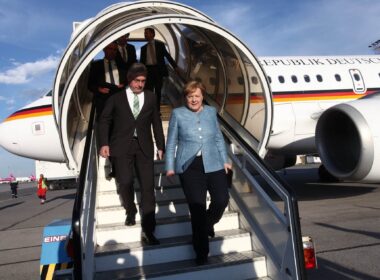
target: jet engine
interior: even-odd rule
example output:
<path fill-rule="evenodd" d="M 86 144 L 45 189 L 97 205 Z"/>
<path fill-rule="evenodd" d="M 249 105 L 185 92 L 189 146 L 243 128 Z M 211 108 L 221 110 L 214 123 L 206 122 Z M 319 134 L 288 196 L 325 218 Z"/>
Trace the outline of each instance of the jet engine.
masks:
<path fill-rule="evenodd" d="M 380 182 L 380 137 L 379 113 L 380 103 L 380 92 L 350 102 L 339 104 L 332 107 L 325 111 L 319 118 L 316 128 L 316 146 L 322 161 L 329 173 L 336 177 L 344 180 L 355 181 Z"/>

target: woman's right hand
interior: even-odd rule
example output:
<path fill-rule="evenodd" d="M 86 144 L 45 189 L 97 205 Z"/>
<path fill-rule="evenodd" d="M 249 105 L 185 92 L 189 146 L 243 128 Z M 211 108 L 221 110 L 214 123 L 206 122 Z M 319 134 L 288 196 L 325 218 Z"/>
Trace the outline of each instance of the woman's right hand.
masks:
<path fill-rule="evenodd" d="M 224 169 L 226 174 L 228 174 L 228 170 L 232 170 L 232 165 L 229 163 L 224 163 Z"/>
<path fill-rule="evenodd" d="M 166 172 L 166 176 L 169 177 L 176 175 L 175 174 L 174 170 L 169 170 Z"/>

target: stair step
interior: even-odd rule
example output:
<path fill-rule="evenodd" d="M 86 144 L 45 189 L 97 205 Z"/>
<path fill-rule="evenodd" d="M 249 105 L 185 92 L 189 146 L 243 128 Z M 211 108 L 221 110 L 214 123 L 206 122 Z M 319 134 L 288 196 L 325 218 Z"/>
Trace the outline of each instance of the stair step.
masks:
<path fill-rule="evenodd" d="M 155 179 L 155 184 L 154 184 L 157 189 L 159 188 L 163 188 L 164 189 L 172 186 L 176 187 L 180 187 L 180 181 L 178 176 L 168 177 L 164 174 L 163 173 L 160 177 L 160 173 L 156 173 L 155 176 L 154 181 Z M 116 190 L 116 182 L 115 178 L 107 178 L 99 176 L 98 178 L 97 187 L 97 191 L 107 191 Z M 136 179 L 135 185 L 137 189 L 138 187 L 138 181 Z M 164 167 L 160 168 L 163 169 Z"/>
<path fill-rule="evenodd" d="M 141 225 L 139 222 L 134 226 L 125 226 L 124 223 L 120 223 L 107 225 L 98 225 L 96 229 L 97 233 L 97 244 L 100 246 L 119 243 L 125 243 L 139 241 L 141 234 Z M 180 216 L 182 217 L 162 218 L 158 218 L 155 234 L 158 239 L 167 238 L 176 236 L 189 235 L 191 234 L 191 225 L 189 216 Z M 238 214 L 234 212 L 226 212 L 221 219 L 215 226 L 215 231 L 234 229 L 239 228 Z"/>
<path fill-rule="evenodd" d="M 95 260 L 97 271 L 105 271 L 123 268 L 128 268 L 138 266 L 143 266 L 161 263 L 172 262 L 180 260 L 194 259 L 195 256 L 191 242 L 192 236 L 188 235 L 163 239 L 160 240 L 161 244 L 154 246 L 143 246 L 140 242 L 136 242 L 98 247 Z M 251 241 L 250 234 L 244 230 L 234 229 L 235 230 L 219 231 L 215 237 L 210 239 L 210 256 L 219 255 L 234 252 L 243 252 L 251 249 Z"/>
<path fill-rule="evenodd" d="M 156 218 L 162 218 L 182 216 L 189 215 L 189 210 L 187 201 L 184 199 L 179 199 L 175 200 L 160 201 L 156 203 Z M 121 206 L 105 206 L 107 207 L 98 208 L 96 216 L 97 216 L 97 224 L 102 225 L 120 223 L 124 222 L 126 217 L 125 209 Z M 138 211 L 136 215 L 136 222 L 141 220 L 139 213 L 139 207 L 137 207 Z M 211 202 L 208 199 L 206 202 L 207 208 Z M 226 211 L 229 209 L 226 207 Z"/>
<path fill-rule="evenodd" d="M 148 279 L 153 278 L 156 280 L 178 280 L 187 279 L 208 280 L 212 279 L 225 280 L 235 279 L 233 280 L 257 278 L 267 276 L 265 257 L 261 256 L 255 252 L 251 251 L 245 252 L 233 252 L 228 254 L 209 257 L 208 264 L 200 266 L 196 266 L 193 260 L 188 260 L 172 262 L 161 264 L 148 265 L 143 267 L 137 267 L 112 271 L 97 272 L 95 276 L 95 280 L 112 279 Z"/>
<path fill-rule="evenodd" d="M 159 188 L 155 188 L 155 197 L 157 202 L 165 200 L 169 200 L 184 199 L 184 194 L 182 188 L 179 186 L 169 186 L 171 187 Z M 97 202 L 97 207 L 117 206 L 121 205 L 120 197 L 115 188 L 115 190 L 102 191 L 98 191 L 97 196 L 98 197 Z M 141 194 L 138 188 L 135 191 L 135 196 L 134 200 L 136 202 L 140 201 Z"/>
<path fill-rule="evenodd" d="M 102 176 L 98 176 L 97 187 L 97 191 L 116 191 L 116 180 L 113 178 L 109 179 L 103 178 L 100 177 Z"/>

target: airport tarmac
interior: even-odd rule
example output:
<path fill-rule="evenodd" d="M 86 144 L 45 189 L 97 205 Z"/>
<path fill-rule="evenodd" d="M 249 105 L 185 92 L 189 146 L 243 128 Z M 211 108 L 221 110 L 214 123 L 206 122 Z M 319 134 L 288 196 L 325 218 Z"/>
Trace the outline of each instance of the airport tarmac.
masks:
<path fill-rule="evenodd" d="M 319 269 L 308 271 L 308 279 L 314 280 L 321 279 L 360 279 L 371 280 L 380 279 L 380 268 L 378 264 L 380 259 L 380 184 L 336 183 L 322 183 L 318 181 L 316 165 L 295 166 L 279 173 L 295 190 L 298 197 L 302 231 L 303 235 L 311 235 L 315 240 Z M 45 225 L 55 219 L 70 218 L 75 193 L 74 189 L 52 191 L 48 192 L 48 202 L 44 205 L 40 205 L 36 196 L 35 183 L 19 185 L 19 198 L 11 200 L 9 184 L 0 184 L 0 279 L 38 279 L 42 232 Z"/>
<path fill-rule="evenodd" d="M 380 184 L 340 183 L 319 183 L 317 165 L 307 165 L 293 167 L 279 173 L 294 189 L 297 195 L 301 222 L 302 235 L 311 235 L 315 242 L 319 269 L 308 271 L 308 279 L 313 280 L 321 279 L 332 280 L 354 279 L 367 280 L 380 279 Z"/>
<path fill-rule="evenodd" d="M 12 199 L 11 196 L 9 184 L 0 184 L 0 279 L 9 279 L 22 280 L 39 279 L 39 270 L 41 249 L 42 235 L 44 226 L 56 219 L 62 219 L 71 217 L 72 210 L 76 189 L 71 189 L 52 191 L 47 192 L 47 201 L 44 205 L 40 205 L 40 202 L 36 194 L 36 182 L 19 184 L 18 195 L 18 199 Z"/>

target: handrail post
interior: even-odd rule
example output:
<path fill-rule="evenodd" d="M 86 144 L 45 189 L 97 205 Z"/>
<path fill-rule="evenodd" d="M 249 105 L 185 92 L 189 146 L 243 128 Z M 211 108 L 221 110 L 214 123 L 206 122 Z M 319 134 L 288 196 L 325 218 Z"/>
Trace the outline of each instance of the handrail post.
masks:
<path fill-rule="evenodd" d="M 83 277 L 82 272 L 82 255 L 81 232 L 81 220 L 80 222 L 82 208 L 82 204 L 85 184 L 86 184 L 87 164 L 89 157 L 92 140 L 92 137 L 94 137 L 93 130 L 94 121 L 95 117 L 95 108 L 94 103 L 92 105 L 86 139 L 80 171 L 79 178 L 79 183 L 75 198 L 73 209 L 71 230 L 72 228 L 72 237 L 74 249 L 73 272 L 73 276 L 75 280 L 82 280 Z"/>

